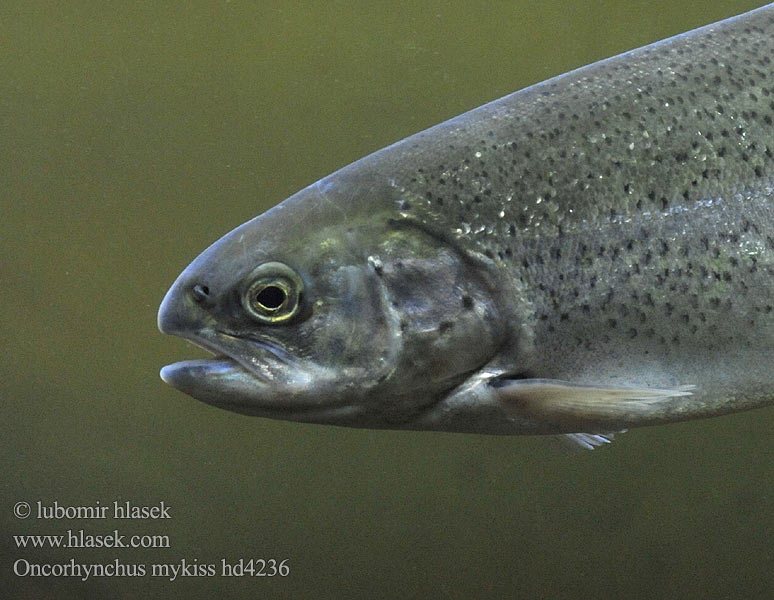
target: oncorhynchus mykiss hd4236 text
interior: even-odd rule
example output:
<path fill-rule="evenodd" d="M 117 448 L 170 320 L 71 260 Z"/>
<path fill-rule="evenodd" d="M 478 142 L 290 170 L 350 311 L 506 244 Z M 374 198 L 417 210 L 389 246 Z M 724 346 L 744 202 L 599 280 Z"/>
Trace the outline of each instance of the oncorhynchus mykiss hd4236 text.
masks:
<path fill-rule="evenodd" d="M 358 427 L 510 434 L 570 434 L 583 445 L 603 443 L 607 432 L 744 410 L 774 403 L 774 4 L 769 6 L 584 67 L 494 101 L 363 158 L 308 187 L 215 242 L 179 276 L 161 305 L 158 327 L 213 352 L 214 358 L 175 363 L 162 369 L 163 380 L 205 403 L 256 416 Z"/>

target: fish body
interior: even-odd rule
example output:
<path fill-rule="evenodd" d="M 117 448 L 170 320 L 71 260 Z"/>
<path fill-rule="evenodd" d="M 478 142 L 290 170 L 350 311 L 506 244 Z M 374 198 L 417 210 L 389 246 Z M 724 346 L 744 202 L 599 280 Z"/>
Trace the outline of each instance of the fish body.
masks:
<path fill-rule="evenodd" d="M 214 359 L 179 362 L 162 370 L 164 380 L 204 402 L 258 416 L 352 426 L 506 434 L 597 434 L 760 407 L 774 400 L 774 7 L 769 6 L 572 71 L 485 105 L 376 152 L 328 176 L 226 235 L 203 253 L 180 275 L 160 307 L 159 327 L 214 352 Z"/>

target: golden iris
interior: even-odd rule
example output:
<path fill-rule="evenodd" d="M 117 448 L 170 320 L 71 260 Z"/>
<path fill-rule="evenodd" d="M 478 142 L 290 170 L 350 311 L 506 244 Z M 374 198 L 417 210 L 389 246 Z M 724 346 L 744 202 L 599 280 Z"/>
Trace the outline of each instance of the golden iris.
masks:
<path fill-rule="evenodd" d="M 243 304 L 250 315 L 261 322 L 275 324 L 284 322 L 290 319 L 298 312 L 303 284 L 301 279 L 296 272 L 283 263 L 275 262 L 269 262 L 261 265 L 252 273 L 251 282 L 243 297 Z"/>

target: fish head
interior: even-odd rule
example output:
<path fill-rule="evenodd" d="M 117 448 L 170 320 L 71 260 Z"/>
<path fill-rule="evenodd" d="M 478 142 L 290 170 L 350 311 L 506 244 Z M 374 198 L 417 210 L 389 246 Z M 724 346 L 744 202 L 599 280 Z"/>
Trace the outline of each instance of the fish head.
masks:
<path fill-rule="evenodd" d="M 234 230 L 209 247 L 184 270 L 163 299 L 158 318 L 160 331 L 184 338 L 214 354 L 212 358 L 179 362 L 162 368 L 161 379 L 202 402 L 240 413 L 287 420 L 382 428 L 410 427 L 412 421 L 495 355 L 507 330 L 495 302 L 492 284 L 476 263 L 449 243 L 415 224 L 399 220 L 390 210 L 353 210 L 313 186 Z"/>

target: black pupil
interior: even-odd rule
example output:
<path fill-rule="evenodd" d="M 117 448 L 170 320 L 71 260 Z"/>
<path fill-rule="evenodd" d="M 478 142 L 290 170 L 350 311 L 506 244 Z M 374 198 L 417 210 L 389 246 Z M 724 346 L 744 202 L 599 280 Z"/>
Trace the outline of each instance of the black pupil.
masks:
<path fill-rule="evenodd" d="M 263 288 L 256 296 L 256 301 L 264 308 L 270 310 L 275 310 L 281 307 L 286 299 L 286 292 L 280 287 L 274 285 L 270 285 Z"/>

